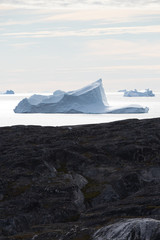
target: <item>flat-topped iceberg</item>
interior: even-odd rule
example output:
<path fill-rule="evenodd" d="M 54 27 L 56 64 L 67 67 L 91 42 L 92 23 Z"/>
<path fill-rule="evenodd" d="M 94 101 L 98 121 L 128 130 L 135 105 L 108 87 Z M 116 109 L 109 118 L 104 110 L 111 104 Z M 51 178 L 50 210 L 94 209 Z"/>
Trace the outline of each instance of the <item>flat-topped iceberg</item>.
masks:
<path fill-rule="evenodd" d="M 98 113 L 143 113 L 148 112 L 148 108 L 137 105 L 126 106 L 119 108 L 113 108 L 109 106 L 107 100 L 103 86 L 102 79 L 100 79 L 85 87 L 78 90 L 66 92 L 59 90 L 55 91 L 52 95 L 48 96 L 40 95 L 34 95 L 27 99 L 27 98 L 23 99 L 16 107 L 14 110 L 15 113 Z"/>
<path fill-rule="evenodd" d="M 156 95 L 151 91 L 153 90 L 147 89 L 146 89 L 143 91 L 137 91 L 137 89 L 134 90 L 124 91 L 124 95 L 122 96 L 127 97 L 152 97 Z"/>

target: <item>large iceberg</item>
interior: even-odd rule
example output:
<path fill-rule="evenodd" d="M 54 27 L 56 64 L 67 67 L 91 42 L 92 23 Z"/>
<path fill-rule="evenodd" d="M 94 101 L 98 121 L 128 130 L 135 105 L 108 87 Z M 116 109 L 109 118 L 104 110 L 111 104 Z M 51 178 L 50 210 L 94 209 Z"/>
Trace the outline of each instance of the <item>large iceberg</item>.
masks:
<path fill-rule="evenodd" d="M 27 98 L 24 99 L 18 104 L 14 110 L 15 113 L 98 113 L 143 113 L 148 112 L 148 109 L 138 105 L 132 105 L 124 107 L 118 108 L 113 108 L 109 106 L 107 100 L 103 86 L 102 79 L 100 79 L 81 89 L 74 91 L 65 92 L 60 90 L 55 91 L 52 95 L 48 96 L 40 95 L 34 95 L 27 99 Z"/>
<path fill-rule="evenodd" d="M 133 89 L 135 90 L 124 91 L 124 95 L 122 96 L 127 97 L 152 97 L 156 95 L 151 91 L 153 90 L 147 89 L 146 89 L 143 91 L 137 91 L 137 89 Z"/>

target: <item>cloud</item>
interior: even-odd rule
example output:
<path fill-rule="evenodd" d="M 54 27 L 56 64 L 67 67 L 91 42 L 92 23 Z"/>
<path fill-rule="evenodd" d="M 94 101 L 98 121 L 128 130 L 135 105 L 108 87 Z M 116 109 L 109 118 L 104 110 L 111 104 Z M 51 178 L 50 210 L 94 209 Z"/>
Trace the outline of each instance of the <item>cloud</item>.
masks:
<path fill-rule="evenodd" d="M 87 67 L 71 68 L 62 68 L 56 69 L 56 71 L 63 72 L 99 72 L 97 71 L 103 72 L 107 72 L 116 71 L 123 70 L 121 71 L 128 70 L 139 70 L 152 71 L 156 71 L 154 70 L 160 71 L 160 65 L 114 65 L 110 66 L 94 67 Z"/>
<path fill-rule="evenodd" d="M 22 73 L 26 72 L 26 69 L 16 69 L 8 71 L 13 74 L 13 73 L 17 74 L 18 73 Z"/>
<path fill-rule="evenodd" d="M 50 22 L 61 21 L 61 22 L 68 21 L 83 21 L 81 22 L 88 21 L 95 21 L 93 20 L 99 21 L 118 22 L 123 22 L 127 21 L 127 23 L 130 19 L 132 22 L 137 14 L 137 11 L 121 10 L 122 11 L 116 10 L 95 10 L 91 9 L 93 10 L 59 10 L 41 11 L 37 10 L 32 13 L 34 17 L 30 17 L 30 10 L 23 11 L 19 10 L 16 13 L 16 18 L 17 16 L 22 18 L 22 13 L 25 17 L 26 14 L 28 20 L 9 20 L 5 21 L 1 17 L 0 26 L 25 25 L 29 25 L 37 23 L 44 23 L 46 24 Z M 15 18 L 15 15 L 13 15 L 13 19 Z"/>
<path fill-rule="evenodd" d="M 158 0 L 122 0 L 124 1 L 116 0 L 96 0 L 98 1 L 92 0 L 85 0 L 81 1 L 77 0 L 31 0 L 1 0 L 0 4 L 0 8 L 25 8 L 32 9 L 36 8 L 40 9 L 41 8 L 45 9 L 66 8 L 96 8 L 113 7 L 111 8 L 118 7 L 135 7 L 142 7 L 149 8 L 154 7 L 152 8 L 160 7 L 160 4 Z"/>
<path fill-rule="evenodd" d="M 145 26 L 125 27 L 115 27 L 93 28 L 74 30 L 58 30 L 47 31 L 27 32 L 18 32 L 4 33 L 1 35 L 7 37 L 26 38 L 42 38 L 61 37 L 81 37 L 100 36 L 114 35 L 129 34 L 135 34 L 154 33 L 160 33 L 160 25 L 154 25 L 150 26 Z"/>
<path fill-rule="evenodd" d="M 140 56 L 147 57 L 145 56 L 152 57 L 160 57 L 160 44 L 159 42 L 155 42 L 154 44 L 145 40 L 143 40 L 136 42 L 124 40 L 110 39 L 106 39 L 104 40 L 93 40 L 88 42 L 86 46 L 86 54 L 92 55 L 95 56 L 116 56 L 125 59 L 130 58 L 134 59 Z"/>
<path fill-rule="evenodd" d="M 85 21 L 102 20 L 112 22 L 121 22 L 128 21 L 128 19 L 137 15 L 137 11 L 133 10 L 115 10 L 117 9 L 111 10 L 103 9 L 93 10 L 95 9 L 90 10 L 86 9 L 88 10 L 75 10 L 63 12 L 64 13 L 59 12 L 59 14 L 53 14 L 45 19 L 44 20 L 49 22 L 50 21 Z M 147 12 L 143 13 L 146 14 L 146 13 Z"/>
<path fill-rule="evenodd" d="M 153 10 L 133 9 L 107 9 L 84 9 L 79 10 L 75 9 L 61 10 L 56 9 L 42 10 L 34 9 L 36 10 L 16 10 L 16 12 L 13 11 L 12 14 L 10 12 L 10 19 L 6 21 L 2 17 L 0 22 L 0 26 L 6 26 L 23 25 L 44 24 L 46 25 L 50 23 L 57 22 L 67 23 L 72 22 L 78 21 L 83 23 L 86 22 L 94 24 L 94 26 L 102 26 L 108 24 L 122 23 L 126 23 L 147 22 L 149 19 L 150 23 L 152 20 L 158 22 L 160 19 L 160 9 Z"/>
<path fill-rule="evenodd" d="M 20 49 L 26 48 L 26 47 L 34 45 L 38 45 L 38 43 L 36 42 L 26 42 L 24 43 L 18 43 L 10 44 L 10 46 Z"/>
<path fill-rule="evenodd" d="M 17 21 L 9 20 L 11 21 L 1 22 L 0 21 L 0 26 L 6 26 L 19 25 L 24 25 L 33 24 L 33 21 Z"/>
<path fill-rule="evenodd" d="M 126 65 L 126 66 L 124 65 L 122 66 L 108 66 L 99 68 L 99 70 L 108 71 L 123 70 L 146 70 L 144 71 L 148 70 L 146 71 L 156 70 L 160 71 L 160 65 Z"/>

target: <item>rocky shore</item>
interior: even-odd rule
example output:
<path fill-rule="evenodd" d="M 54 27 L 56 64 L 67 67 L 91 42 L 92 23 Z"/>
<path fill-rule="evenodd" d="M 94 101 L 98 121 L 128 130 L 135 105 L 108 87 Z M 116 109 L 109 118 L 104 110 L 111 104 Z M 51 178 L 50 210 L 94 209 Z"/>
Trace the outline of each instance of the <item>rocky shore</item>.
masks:
<path fill-rule="evenodd" d="M 63 127 L 19 126 L 6 127 L 0 128 L 0 240 L 122 240 L 160 240 L 160 118 L 155 119 L 141 120 L 134 119 L 109 123 L 90 125 Z"/>

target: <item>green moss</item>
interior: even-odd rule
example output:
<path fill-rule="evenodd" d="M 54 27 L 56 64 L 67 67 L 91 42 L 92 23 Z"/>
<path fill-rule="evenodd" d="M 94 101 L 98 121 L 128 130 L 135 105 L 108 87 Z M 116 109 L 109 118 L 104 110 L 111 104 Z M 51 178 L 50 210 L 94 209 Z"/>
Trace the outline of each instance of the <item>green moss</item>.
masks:
<path fill-rule="evenodd" d="M 74 240 L 90 240 L 91 238 L 89 234 L 83 234 L 85 235 L 78 236 L 73 239 Z"/>
<path fill-rule="evenodd" d="M 16 188 L 16 183 L 11 183 L 8 187 L 8 192 L 5 196 L 5 199 L 7 199 L 11 197 L 15 197 L 20 195 L 25 192 L 29 189 L 31 188 L 31 184 L 24 185 L 18 186 Z"/>
<path fill-rule="evenodd" d="M 84 195 L 84 197 L 86 201 L 90 201 L 96 197 L 100 195 L 100 193 L 101 193 L 99 189 L 101 188 L 100 184 L 95 181 L 91 179 L 86 179 L 88 180 L 88 184 L 86 184 L 84 188 L 83 187 L 82 191 Z"/>
<path fill-rule="evenodd" d="M 92 156 L 93 155 L 89 152 L 85 152 L 83 155 L 88 158 L 91 158 Z"/>
<path fill-rule="evenodd" d="M 79 144 L 83 145 L 90 144 L 92 141 L 93 143 L 93 141 L 95 137 L 96 136 L 90 135 L 89 136 L 85 136 L 85 139 L 84 137 L 80 139 L 80 140 Z"/>
<path fill-rule="evenodd" d="M 80 216 L 80 214 L 76 214 L 74 215 L 70 217 L 69 217 L 68 221 L 70 222 L 74 222 L 78 220 Z"/>
<path fill-rule="evenodd" d="M 23 234 L 14 235 L 12 238 L 12 239 L 19 240 L 32 239 L 35 234 L 36 233 L 27 233 L 25 234 L 21 233 Z"/>
<path fill-rule="evenodd" d="M 100 191 L 90 191 L 92 192 L 87 192 L 84 194 L 85 200 L 91 200 L 100 195 Z"/>
<path fill-rule="evenodd" d="M 147 206 L 148 209 L 160 209 L 160 206 Z"/>
<path fill-rule="evenodd" d="M 65 162 L 64 162 L 62 163 L 61 163 L 59 168 L 57 168 L 57 172 L 69 173 L 68 172 L 67 167 Z"/>
<path fill-rule="evenodd" d="M 83 189 L 83 191 L 85 191 L 90 189 L 91 191 L 91 189 L 100 188 L 98 187 L 102 184 L 100 183 L 95 181 L 95 180 L 87 178 L 88 183 L 87 183 Z"/>

